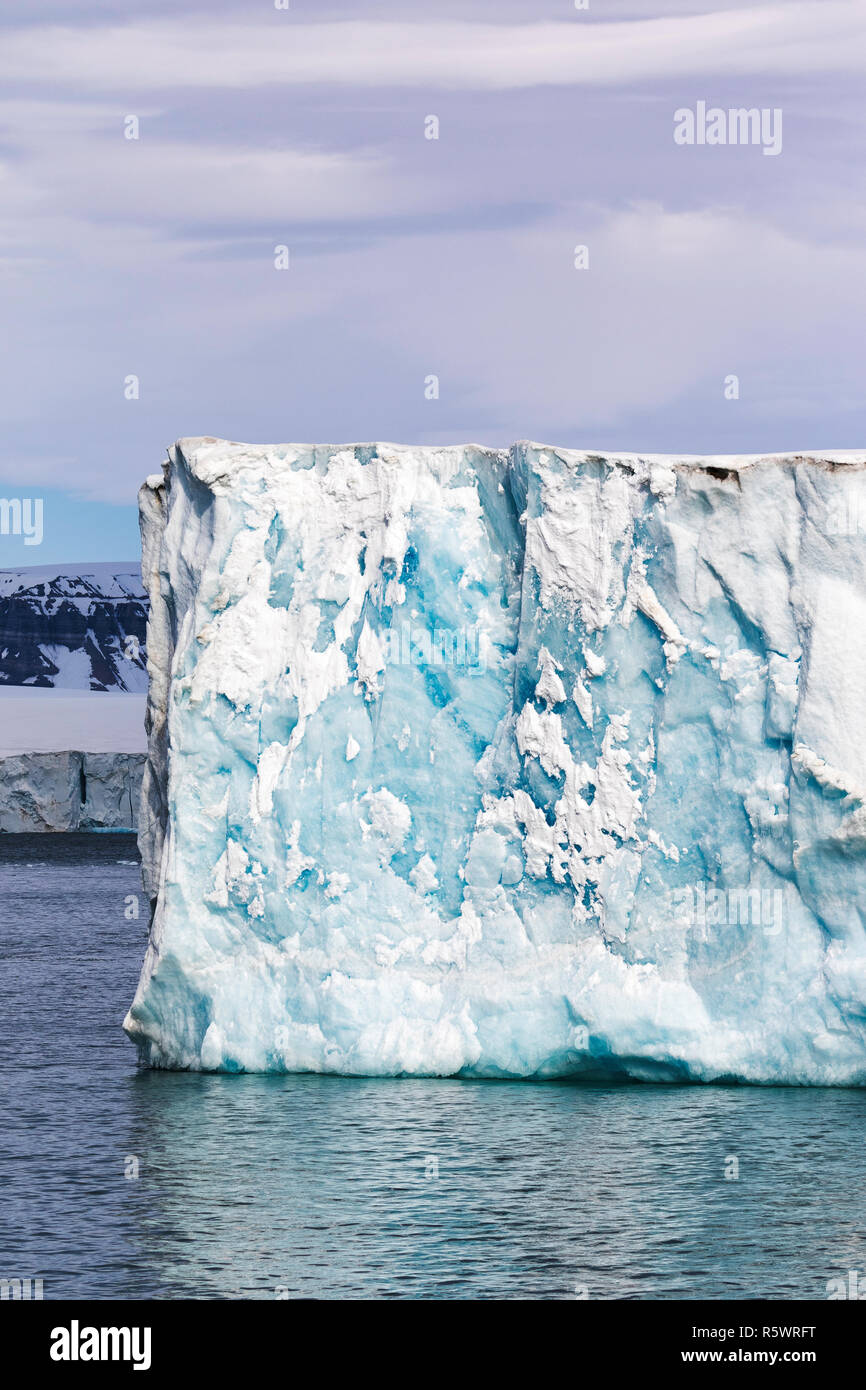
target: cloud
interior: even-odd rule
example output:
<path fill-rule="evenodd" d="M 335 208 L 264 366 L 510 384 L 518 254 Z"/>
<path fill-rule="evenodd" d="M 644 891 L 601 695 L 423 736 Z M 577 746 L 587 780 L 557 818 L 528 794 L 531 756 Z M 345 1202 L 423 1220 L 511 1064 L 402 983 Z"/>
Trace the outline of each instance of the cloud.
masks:
<path fill-rule="evenodd" d="M 758 420 L 789 437 L 822 410 L 831 419 L 834 399 L 856 400 L 861 369 L 855 326 L 866 312 L 866 248 L 817 247 L 740 209 L 679 212 L 649 205 L 598 214 L 582 238 L 590 247 L 590 269 L 573 269 L 574 225 L 559 218 L 488 241 L 478 236 L 440 241 L 431 256 L 439 273 L 416 279 L 404 307 L 415 328 L 410 357 L 419 382 L 427 372 L 441 376 L 440 402 L 450 441 L 465 436 L 481 420 L 495 444 L 526 435 L 592 446 L 622 430 L 625 421 L 639 422 L 634 447 L 641 447 L 639 421 L 711 418 L 717 407 L 732 421 Z M 365 278 L 377 284 L 376 302 L 385 306 L 407 272 L 401 248 L 390 248 L 388 261 Z M 780 420 L 777 408 L 780 389 L 787 400 L 805 390 L 804 408 Z M 724 403 L 723 380 L 731 372 L 741 378 L 741 400 Z M 388 324 L 372 303 L 365 307 L 371 332 L 385 334 Z M 432 410 L 420 408 L 415 429 L 432 423 Z M 825 437 L 807 443 L 856 445 L 856 441 Z"/>
<path fill-rule="evenodd" d="M 128 141 L 123 135 L 123 113 L 103 105 L 0 101 L 0 129 L 7 152 L 0 156 L 0 184 L 3 190 L 2 217 L 57 217 L 126 223 L 173 225 L 219 221 L 224 227 L 291 220 L 291 224 L 380 215 L 385 203 L 395 215 L 425 200 L 422 179 L 396 175 L 387 157 L 376 151 L 258 146 L 207 128 L 199 140 L 168 139 L 153 132 L 151 113 L 141 113 L 141 139 Z"/>
<path fill-rule="evenodd" d="M 866 67 L 866 8 L 857 0 L 806 1 L 605 23 L 578 12 L 567 22 L 488 23 L 359 21 L 303 23 L 287 12 L 266 9 L 243 23 L 199 13 L 178 19 L 131 22 L 125 25 L 36 26 L 7 31 L 0 53 L 0 75 L 14 81 L 26 72 L 29 83 L 68 84 L 88 90 L 139 92 L 176 88 L 242 88 L 307 84 L 496 91 L 546 85 L 612 85 L 691 76 L 763 76 L 865 71 Z"/>
<path fill-rule="evenodd" d="M 14 408 L 5 418 L 7 439 L 15 441 L 0 472 L 14 479 L 30 457 L 40 482 L 71 486 L 100 498 L 127 498 L 178 433 L 213 433 L 260 442 L 277 439 L 394 439 L 430 443 L 476 440 L 497 445 L 528 436 L 573 446 L 723 452 L 769 447 L 856 446 L 863 359 L 856 328 L 866 314 L 866 248 L 815 245 L 740 209 L 678 212 L 650 204 L 583 214 L 581 239 L 590 246 L 590 269 L 573 269 L 574 220 L 558 214 L 539 225 L 497 233 L 463 232 L 402 239 L 338 251 L 278 275 L 266 262 L 178 264 L 131 242 L 127 267 L 84 266 L 73 297 L 59 297 L 56 275 L 30 286 L 30 310 L 5 369 L 4 385 Z M 43 422 L 78 455 L 74 465 L 34 460 L 46 448 Z M 141 400 L 126 403 L 122 388 L 127 371 L 141 375 Z M 740 377 L 741 400 L 724 402 L 723 379 L 731 372 Z M 423 379 L 432 372 L 440 376 L 440 399 L 425 400 Z"/>
<path fill-rule="evenodd" d="M 213 433 L 254 440 L 393 438 L 430 443 L 476 438 L 499 445 L 527 435 L 583 446 L 721 451 L 862 443 L 862 348 L 857 329 L 866 312 L 864 148 L 858 101 L 866 6 L 823 1 L 691 13 L 698 0 L 668 0 L 667 19 L 622 19 L 630 0 L 569 15 L 570 0 L 484 6 L 499 22 L 468 22 L 479 5 L 448 0 L 423 22 L 386 22 L 413 11 L 408 0 L 381 0 L 378 22 L 302 21 L 264 4 L 230 16 L 224 3 L 119 24 L 69 0 L 67 22 L 3 28 L 0 67 L 9 94 L 0 102 L 0 266 L 7 327 L 0 378 L 1 474 L 27 496 L 26 479 L 113 500 L 128 499 L 177 434 Z M 755 149 L 681 149 L 672 142 L 672 111 L 702 95 L 727 104 L 785 105 L 784 156 L 768 161 Z M 442 139 L 425 141 L 422 122 L 427 111 L 442 114 Z M 741 376 L 741 400 L 724 402 L 721 383 L 728 372 Z M 590 244 L 590 271 L 572 268 L 574 243 Z M 274 243 L 290 244 L 291 271 L 274 269 Z M 125 114 L 141 116 L 141 140 L 123 139 Z M 140 376 L 140 400 L 126 401 L 122 385 L 128 373 Z M 423 378 L 440 375 L 440 399 L 425 400 Z"/>

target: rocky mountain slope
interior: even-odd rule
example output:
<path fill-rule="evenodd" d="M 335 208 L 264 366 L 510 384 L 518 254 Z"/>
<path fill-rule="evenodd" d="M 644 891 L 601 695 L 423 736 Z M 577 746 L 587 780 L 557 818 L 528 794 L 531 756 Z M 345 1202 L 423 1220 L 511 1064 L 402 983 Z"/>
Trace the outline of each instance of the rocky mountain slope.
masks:
<path fill-rule="evenodd" d="M 147 686 L 145 647 L 147 599 L 136 562 L 0 570 L 0 685 L 25 686 L 145 693 Z"/>

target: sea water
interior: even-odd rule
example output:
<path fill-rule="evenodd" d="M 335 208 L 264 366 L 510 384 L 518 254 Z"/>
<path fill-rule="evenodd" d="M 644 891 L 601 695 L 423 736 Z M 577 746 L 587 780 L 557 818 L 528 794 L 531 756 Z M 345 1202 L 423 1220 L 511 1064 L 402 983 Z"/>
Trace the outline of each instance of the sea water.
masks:
<path fill-rule="evenodd" d="M 0 1279 L 43 1279 L 43 1298 L 494 1298 L 609 1299 L 824 1298 L 843 1287 L 866 1292 L 866 1092 L 861 1090 L 502 1082 L 149 1072 L 141 1069 L 120 1025 L 139 970 L 148 918 L 132 836 L 0 836 Z"/>

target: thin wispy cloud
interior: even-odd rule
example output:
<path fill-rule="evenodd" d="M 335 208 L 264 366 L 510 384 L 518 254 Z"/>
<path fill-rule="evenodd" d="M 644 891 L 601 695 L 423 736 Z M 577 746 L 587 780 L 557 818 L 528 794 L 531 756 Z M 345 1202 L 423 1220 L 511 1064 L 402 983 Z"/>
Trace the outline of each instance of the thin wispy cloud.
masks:
<path fill-rule="evenodd" d="M 866 426 L 861 384 L 866 358 L 858 329 L 866 310 L 866 136 L 860 92 L 866 60 L 866 6 L 854 0 L 756 5 L 677 0 L 656 6 L 617 0 L 581 12 L 558 0 L 445 0 L 432 11 L 406 1 L 294 3 L 289 12 L 224 0 L 156 1 L 144 11 L 114 0 L 46 0 L 43 23 L 26 11 L 0 16 L 0 274 L 7 330 L 0 353 L 0 476 L 4 492 L 29 496 L 35 486 L 131 507 L 136 487 L 176 435 L 223 434 L 232 438 L 507 442 L 530 435 L 582 447 L 728 452 L 820 446 L 862 447 Z M 755 147 L 677 147 L 673 113 L 698 103 L 780 109 L 785 137 L 775 159 Z M 741 383 L 737 400 L 726 399 L 722 383 L 733 372 Z M 290 269 L 277 269 L 276 246 L 289 248 Z M 431 373 L 441 382 L 438 400 L 424 396 Z M 577 245 L 588 246 L 588 268 L 575 268 Z M 137 117 L 138 139 L 125 138 L 129 115 Z"/>
<path fill-rule="evenodd" d="M 259 87 L 272 84 L 413 87 L 421 83 L 444 89 L 500 91 L 538 86 L 624 84 L 691 75 L 737 76 L 825 72 L 863 72 L 866 67 L 866 8 L 857 0 L 790 3 L 641 19 L 606 21 L 579 11 L 567 22 L 532 22 L 530 10 L 524 23 L 429 20 L 410 15 L 400 22 L 370 20 L 308 23 L 287 12 L 265 9 L 240 21 L 202 15 L 108 25 L 30 27 L 8 33 L 0 53 L 0 75 L 13 79 L 25 72 L 32 83 L 72 83 L 102 90 Z"/>

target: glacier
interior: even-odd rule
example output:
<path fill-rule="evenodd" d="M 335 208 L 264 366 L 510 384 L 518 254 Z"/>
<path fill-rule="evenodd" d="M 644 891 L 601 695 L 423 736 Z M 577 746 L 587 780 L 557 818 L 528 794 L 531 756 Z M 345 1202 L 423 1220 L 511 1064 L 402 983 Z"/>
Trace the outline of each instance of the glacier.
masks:
<path fill-rule="evenodd" d="M 131 831 L 136 829 L 145 759 L 143 754 L 116 752 L 91 753 L 76 751 L 32 752 L 9 755 L 0 754 L 0 833 L 52 833 L 72 831 L 119 830 Z"/>
<path fill-rule="evenodd" d="M 866 1083 L 866 453 L 698 457 L 586 453 L 550 447 L 255 446 L 201 438 L 180 440 L 140 493 L 148 627 L 148 739 L 138 839 L 153 918 L 141 979 L 124 1027 L 150 1066 L 208 1070 L 861 1085 Z"/>

